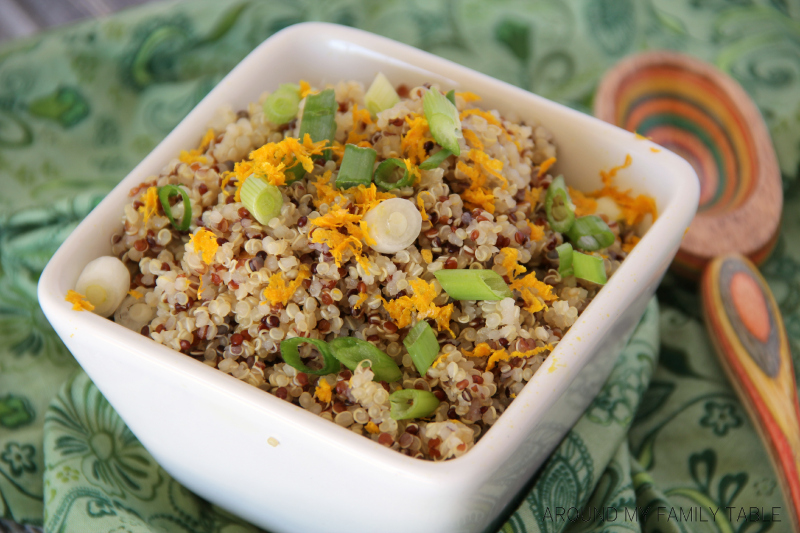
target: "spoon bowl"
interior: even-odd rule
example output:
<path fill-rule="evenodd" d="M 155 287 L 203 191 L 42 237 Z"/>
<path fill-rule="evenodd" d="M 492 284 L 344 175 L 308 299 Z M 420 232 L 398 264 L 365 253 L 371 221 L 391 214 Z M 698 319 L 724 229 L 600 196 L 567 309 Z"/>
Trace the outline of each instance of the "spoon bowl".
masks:
<path fill-rule="evenodd" d="M 758 265 L 768 257 L 776 241 L 781 213 L 782 193 L 779 167 L 767 128 L 756 106 L 741 86 L 729 76 L 707 63 L 685 55 L 668 51 L 655 51 L 632 56 L 620 62 L 604 76 L 595 99 L 595 115 L 599 118 L 645 137 L 685 158 L 694 168 L 701 182 L 701 189 L 697 215 L 689 228 L 672 266 L 674 271 L 697 280 L 703 269 L 713 257 L 729 253 L 740 253 Z"/>

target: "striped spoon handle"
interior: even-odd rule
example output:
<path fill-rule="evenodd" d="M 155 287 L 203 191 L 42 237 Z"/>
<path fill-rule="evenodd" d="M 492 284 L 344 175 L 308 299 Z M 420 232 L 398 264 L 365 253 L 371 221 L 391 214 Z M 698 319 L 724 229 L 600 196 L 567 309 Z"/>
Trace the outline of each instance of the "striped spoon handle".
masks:
<path fill-rule="evenodd" d="M 707 328 L 728 376 L 755 424 L 768 450 L 780 480 L 790 511 L 794 532 L 800 531 L 800 420 L 796 382 L 786 333 L 777 304 L 765 280 L 750 261 L 739 255 L 729 255 L 716 258 L 706 268 L 700 285 Z"/>

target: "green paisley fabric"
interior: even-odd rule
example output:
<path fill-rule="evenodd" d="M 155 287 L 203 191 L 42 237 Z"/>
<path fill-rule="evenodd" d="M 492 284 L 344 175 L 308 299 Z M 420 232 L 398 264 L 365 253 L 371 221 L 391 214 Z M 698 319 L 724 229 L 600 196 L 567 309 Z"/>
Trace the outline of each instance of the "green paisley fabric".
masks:
<path fill-rule="evenodd" d="M 602 73 L 625 55 L 652 48 L 675 48 L 713 63 L 736 78 L 756 101 L 767 122 L 779 159 L 786 194 L 782 230 L 776 251 L 762 268 L 783 312 L 794 358 L 800 349 L 800 0 L 330 0 L 326 2 L 281 0 L 225 2 L 202 0 L 154 4 L 0 46 L 0 414 L 0 530 L 24 530 L 144 532 L 244 532 L 256 529 L 194 495 L 172 479 L 143 448 L 79 368 L 45 320 L 36 301 L 35 284 L 47 260 L 72 229 L 133 166 L 146 155 L 241 58 L 271 34 L 296 22 L 319 20 L 354 26 L 402 41 L 587 112 Z M 789 531 L 788 510 L 771 464 L 755 430 L 718 365 L 702 321 L 696 286 L 668 274 L 659 290 L 659 307 L 652 303 L 604 388 L 546 463 L 489 531 L 520 532 L 690 532 L 748 533 Z"/>

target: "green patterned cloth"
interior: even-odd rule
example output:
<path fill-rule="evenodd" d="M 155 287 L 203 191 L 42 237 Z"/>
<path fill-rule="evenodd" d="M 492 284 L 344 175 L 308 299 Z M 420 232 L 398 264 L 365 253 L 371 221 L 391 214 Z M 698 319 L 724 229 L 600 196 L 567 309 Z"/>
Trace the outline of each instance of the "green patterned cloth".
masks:
<path fill-rule="evenodd" d="M 229 2 L 203 1 L 156 4 L 0 46 L 0 330 L 0 531 L 16 523 L 43 526 L 47 531 L 182 532 L 243 532 L 255 529 L 191 494 L 157 465 L 82 372 L 44 319 L 35 297 L 36 280 L 51 254 L 81 219 L 249 51 L 280 28 L 310 19 L 351 25 L 400 40 L 590 113 L 594 90 L 604 70 L 629 53 L 652 48 L 680 49 L 718 65 L 741 82 L 764 113 L 780 160 L 786 196 L 782 232 L 776 251 L 762 269 L 783 311 L 795 358 L 800 352 L 800 2 L 796 0 L 489 0 L 294 1 L 284 0 Z M 659 291 L 660 309 L 653 303 L 600 394 L 508 512 L 490 529 L 510 532 L 703 531 L 747 533 L 789 531 L 788 511 L 762 443 L 719 367 L 704 329 L 695 287 L 668 275 Z M 588 510 L 576 523 L 576 509 Z"/>

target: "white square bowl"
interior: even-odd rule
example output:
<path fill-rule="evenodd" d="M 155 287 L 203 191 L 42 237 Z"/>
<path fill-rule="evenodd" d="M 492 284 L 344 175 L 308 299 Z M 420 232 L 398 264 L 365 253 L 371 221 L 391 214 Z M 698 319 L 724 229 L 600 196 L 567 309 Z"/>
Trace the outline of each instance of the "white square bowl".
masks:
<path fill-rule="evenodd" d="M 668 150 L 650 151 L 654 145 L 620 129 L 520 89 L 403 44 L 354 29 L 309 22 L 280 31 L 252 52 L 105 198 L 60 247 L 41 276 L 38 293 L 42 309 L 71 352 L 141 442 L 173 477 L 201 496 L 275 533 L 304 531 L 479 532 L 492 522 L 533 474 L 595 396 L 668 267 L 695 212 L 699 193 L 698 179 L 689 164 Z M 578 188 L 589 191 L 601 186 L 599 171 L 621 164 L 629 153 L 634 164 L 619 172 L 618 182 L 655 198 L 660 217 L 504 414 L 468 453 L 458 459 L 434 463 L 404 456 L 94 314 L 74 312 L 64 298 L 86 263 L 110 252 L 110 238 L 119 225 L 129 190 L 158 172 L 178 151 L 196 146 L 214 112 L 225 103 L 240 108 L 282 83 L 305 79 L 317 86 L 342 80 L 358 80 L 368 85 L 378 71 L 410 87 L 429 82 L 482 95 L 484 108 L 517 113 L 528 123 L 539 122 L 553 133 L 558 149 L 557 171 Z"/>

